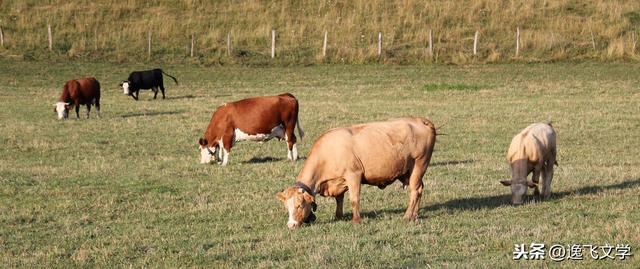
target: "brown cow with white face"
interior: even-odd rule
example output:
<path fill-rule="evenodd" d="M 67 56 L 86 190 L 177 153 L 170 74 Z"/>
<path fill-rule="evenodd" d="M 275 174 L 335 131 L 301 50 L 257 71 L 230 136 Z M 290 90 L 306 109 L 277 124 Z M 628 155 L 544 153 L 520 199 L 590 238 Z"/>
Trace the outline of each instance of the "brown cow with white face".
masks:
<path fill-rule="evenodd" d="M 57 112 L 58 119 L 68 119 L 68 111 L 75 106 L 75 110 L 78 118 L 79 118 L 79 111 L 80 105 L 86 105 L 87 109 L 87 118 L 89 118 L 90 109 L 92 104 L 95 104 L 97 112 L 97 116 L 100 117 L 100 83 L 93 77 L 86 78 L 75 80 L 70 80 L 66 82 L 58 102 L 55 105 L 54 112 Z"/>
<path fill-rule="evenodd" d="M 512 174 L 511 179 L 500 181 L 504 186 L 510 186 L 512 193 L 512 204 L 518 205 L 523 203 L 523 197 L 526 193 L 528 188 L 534 188 L 534 194 L 537 198 L 540 194 L 538 187 L 539 178 L 541 174 L 543 175 L 542 190 L 542 198 L 546 199 L 550 197 L 553 174 L 554 164 L 557 164 L 556 159 L 556 134 L 551 123 L 536 123 L 528 126 L 513 138 L 507 154 L 507 159 L 510 165 Z M 533 172 L 532 181 L 527 180 L 528 174 Z"/>
<path fill-rule="evenodd" d="M 288 227 L 292 229 L 299 227 L 302 223 L 314 221 L 315 195 L 335 197 L 337 206 L 335 213 L 336 219 L 342 218 L 344 193 L 348 190 L 353 213 L 352 222 L 360 223 L 360 212 L 359 205 L 361 184 L 375 185 L 382 189 L 398 180 L 405 186 L 409 186 L 409 204 L 404 216 L 405 219 L 414 220 L 418 217 L 419 205 L 423 190 L 422 178 L 430 162 L 436 139 L 436 129 L 430 120 L 422 118 L 400 118 L 387 121 L 362 124 L 328 130 L 316 140 L 297 178 L 296 184 L 277 194 L 277 198 L 283 202 L 289 214 Z"/>
<path fill-rule="evenodd" d="M 224 104 L 215 110 L 203 138 L 199 139 L 201 158 L 201 163 L 209 163 L 214 159 L 220 159 L 223 166 L 228 164 L 228 157 L 232 147 L 239 141 L 267 141 L 273 138 L 284 139 L 288 146 L 288 159 L 293 161 L 297 160 L 298 155 L 294 130 L 297 125 L 299 136 L 303 137 L 304 133 L 298 119 L 298 101 L 294 96 L 288 93 L 275 96 L 254 97 Z"/>

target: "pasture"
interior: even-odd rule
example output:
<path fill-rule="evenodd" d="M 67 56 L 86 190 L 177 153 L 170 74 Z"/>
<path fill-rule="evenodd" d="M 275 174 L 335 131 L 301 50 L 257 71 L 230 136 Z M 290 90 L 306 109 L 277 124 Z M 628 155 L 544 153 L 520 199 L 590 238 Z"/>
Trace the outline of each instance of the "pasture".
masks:
<path fill-rule="evenodd" d="M 165 77 L 168 98 L 153 100 L 151 91 L 140 91 L 140 102 L 123 95 L 117 84 L 131 72 L 156 66 L 73 62 L 61 64 L 3 60 L 0 64 L 0 262 L 6 267 L 277 267 L 346 268 L 535 267 L 640 267 L 640 88 L 639 65 L 628 63 L 592 63 L 516 64 L 473 66 L 393 66 L 229 67 L 159 66 L 179 79 L 179 87 Z M 287 213 L 274 194 L 293 183 L 314 140 L 327 128 L 408 115 L 429 116 L 445 135 L 439 136 L 426 177 L 419 222 L 406 222 L 402 218 L 409 197 L 397 182 L 383 190 L 366 185 L 361 192 L 362 224 L 352 226 L 349 203 L 345 203 L 345 220 L 333 221 L 334 199 L 319 197 L 316 223 L 292 231 L 286 228 Z M 285 142 L 273 140 L 263 144 L 243 142 L 232 149 L 229 166 L 199 165 L 198 138 L 202 136 L 214 108 L 223 103 L 253 96 L 283 93 L 292 92 L 300 101 L 300 120 L 307 136 L 297 144 L 302 160 L 287 162 Z M 511 176 L 504 156 L 512 137 L 530 123 L 551 119 L 558 134 L 558 161 L 550 200 L 516 207 L 510 206 L 510 190 L 497 182 Z M 633 255 L 625 260 L 592 260 L 585 249 L 583 261 L 513 261 L 514 244 L 630 244 Z M 80 119 L 57 121 L 52 110 L 65 80 L 94 75 L 102 84 L 102 118 Z"/>

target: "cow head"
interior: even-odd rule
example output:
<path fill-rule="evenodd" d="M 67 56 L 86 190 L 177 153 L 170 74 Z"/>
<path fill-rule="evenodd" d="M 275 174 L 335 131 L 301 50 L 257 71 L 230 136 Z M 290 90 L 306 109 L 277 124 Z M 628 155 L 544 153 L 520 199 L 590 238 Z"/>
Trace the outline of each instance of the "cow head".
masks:
<path fill-rule="evenodd" d="M 58 113 L 57 114 L 58 119 L 67 119 L 68 117 L 68 112 L 70 108 L 70 103 L 60 102 L 58 102 L 54 104 L 54 112 Z"/>
<path fill-rule="evenodd" d="M 123 81 L 120 85 L 123 89 L 123 94 L 128 95 L 130 94 L 130 82 L 128 81 Z"/>
<path fill-rule="evenodd" d="M 315 221 L 316 217 L 314 213 L 317 207 L 314 196 L 302 188 L 296 186 L 294 187 L 289 187 L 277 194 L 277 198 L 284 203 L 284 205 L 288 212 L 289 216 L 287 224 L 288 228 L 293 229 L 298 228 L 303 223 L 309 223 Z"/>
<path fill-rule="evenodd" d="M 513 205 L 518 205 L 522 204 L 524 199 L 523 198 L 527 191 L 527 187 L 531 188 L 535 188 L 538 186 L 534 182 L 528 181 L 526 179 L 517 181 L 513 180 L 504 180 L 500 181 L 501 184 L 505 186 L 511 186 L 512 198 L 511 200 Z"/>
<path fill-rule="evenodd" d="M 208 143 L 207 139 L 200 138 L 199 141 L 199 147 L 201 156 L 201 160 L 200 163 L 202 164 L 206 164 L 210 163 L 215 160 L 216 160 L 216 156 L 215 154 L 217 150 L 218 152 L 218 146 L 216 146 L 214 151 L 211 150 L 208 144 Z"/>

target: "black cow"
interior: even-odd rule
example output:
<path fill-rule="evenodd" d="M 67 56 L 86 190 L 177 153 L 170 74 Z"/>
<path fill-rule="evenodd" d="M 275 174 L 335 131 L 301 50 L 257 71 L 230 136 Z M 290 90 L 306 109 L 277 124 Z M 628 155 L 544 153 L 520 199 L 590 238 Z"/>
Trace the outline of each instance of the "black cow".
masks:
<path fill-rule="evenodd" d="M 151 89 L 154 91 L 154 99 L 156 99 L 158 92 L 158 87 L 161 90 L 163 99 L 165 98 L 165 89 L 163 83 L 163 74 L 164 74 L 170 77 L 175 81 L 176 85 L 178 85 L 177 79 L 174 77 L 166 73 L 160 69 L 152 69 L 154 70 L 139 71 L 135 71 L 130 74 L 127 80 L 122 82 L 120 85 L 123 89 L 125 95 L 130 95 L 137 101 L 139 96 L 139 91 L 142 89 L 146 90 Z"/>

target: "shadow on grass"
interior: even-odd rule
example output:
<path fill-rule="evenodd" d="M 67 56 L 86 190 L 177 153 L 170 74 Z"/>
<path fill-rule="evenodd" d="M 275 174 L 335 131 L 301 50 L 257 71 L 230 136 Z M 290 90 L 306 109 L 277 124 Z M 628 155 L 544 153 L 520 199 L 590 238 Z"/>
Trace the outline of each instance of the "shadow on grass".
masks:
<path fill-rule="evenodd" d="M 266 157 L 254 157 L 248 160 L 241 162 L 246 164 L 253 163 L 259 163 L 274 162 L 281 161 L 285 158 L 273 157 L 268 156 Z"/>
<path fill-rule="evenodd" d="M 431 163 L 429 166 L 446 166 L 450 165 L 467 164 L 473 163 L 476 161 L 472 159 L 468 159 L 466 160 L 453 160 L 438 162 Z"/>
<path fill-rule="evenodd" d="M 133 113 L 121 115 L 122 118 L 136 117 L 145 116 L 154 116 L 171 115 L 184 113 L 184 111 L 155 111 L 157 112 L 139 113 Z"/>
<path fill-rule="evenodd" d="M 190 95 L 187 95 L 183 96 L 174 96 L 166 97 L 166 99 L 176 100 L 179 99 L 191 99 L 201 97 L 199 96 Z"/>
<path fill-rule="evenodd" d="M 421 218 L 425 218 L 425 212 L 434 211 L 442 209 L 451 210 L 467 210 L 490 209 L 511 205 L 511 196 L 508 192 L 508 188 L 504 188 L 507 194 L 484 197 L 478 197 L 454 199 L 441 203 L 431 205 L 421 208 Z M 573 190 L 552 193 L 550 199 L 561 199 L 570 196 L 576 196 L 594 194 L 611 190 L 616 190 L 627 189 L 636 187 L 640 187 L 640 178 L 626 180 L 622 182 L 603 186 L 588 186 Z M 405 212 L 406 208 L 399 208 L 395 209 L 385 209 L 367 212 L 361 212 L 361 217 L 372 218 L 376 218 L 381 215 L 388 214 L 400 214 Z M 534 200 L 530 191 L 527 197 L 527 202 Z M 344 220 L 350 220 L 352 214 L 345 214 Z M 500 185 L 496 187 L 502 187 Z"/>
<path fill-rule="evenodd" d="M 267 156 L 268 157 L 253 157 L 250 159 L 242 162 L 242 163 L 247 164 L 256 163 L 260 163 L 275 162 L 284 160 L 284 158 Z M 307 160 L 306 159 L 306 157 L 302 156 L 303 157 L 298 157 L 298 160 L 295 162 Z"/>

